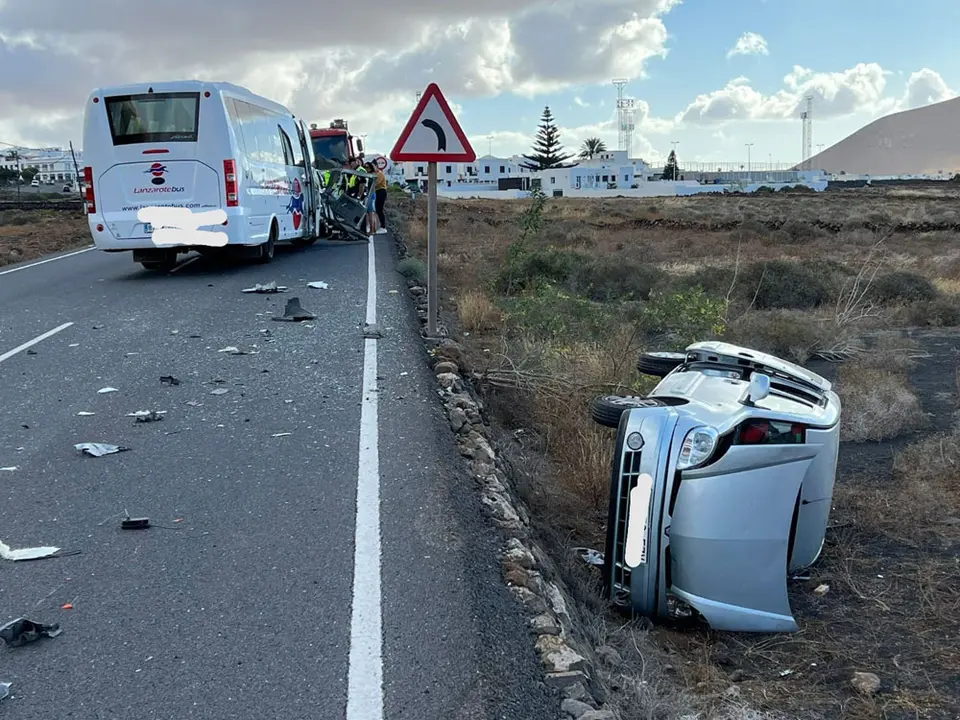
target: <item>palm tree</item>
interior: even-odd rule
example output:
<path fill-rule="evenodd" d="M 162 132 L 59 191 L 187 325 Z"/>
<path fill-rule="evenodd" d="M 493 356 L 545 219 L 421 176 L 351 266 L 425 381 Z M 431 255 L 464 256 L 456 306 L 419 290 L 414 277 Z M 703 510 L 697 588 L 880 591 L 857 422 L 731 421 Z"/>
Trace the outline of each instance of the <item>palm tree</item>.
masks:
<path fill-rule="evenodd" d="M 588 138 L 583 142 L 579 156 L 580 158 L 591 159 L 598 153 L 606 152 L 607 149 L 604 142 L 600 138 L 592 137 L 593 138 Z"/>

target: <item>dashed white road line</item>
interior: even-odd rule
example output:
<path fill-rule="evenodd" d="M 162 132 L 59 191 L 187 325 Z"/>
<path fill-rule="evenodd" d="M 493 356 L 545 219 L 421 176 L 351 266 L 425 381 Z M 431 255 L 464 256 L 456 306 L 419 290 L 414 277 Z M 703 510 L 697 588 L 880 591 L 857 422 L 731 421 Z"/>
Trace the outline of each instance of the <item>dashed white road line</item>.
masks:
<path fill-rule="evenodd" d="M 75 256 L 89 251 L 95 249 L 95 245 L 90 247 L 49 258 L 11 269 L 0 271 L 0 276 L 24 270 L 41 265 Z"/>
<path fill-rule="evenodd" d="M 383 720 L 381 565 L 377 375 L 377 340 L 364 339 L 364 348 L 355 541 L 355 551 L 346 720 Z M 371 235 L 368 239 L 368 274 L 366 323 L 376 324 L 376 290 L 375 237 Z"/>
<path fill-rule="evenodd" d="M 21 352 L 66 329 L 74 324 L 73 322 L 67 322 L 30 340 L 15 348 L 7 352 L 0 355 L 0 362 L 5 361 Z"/>

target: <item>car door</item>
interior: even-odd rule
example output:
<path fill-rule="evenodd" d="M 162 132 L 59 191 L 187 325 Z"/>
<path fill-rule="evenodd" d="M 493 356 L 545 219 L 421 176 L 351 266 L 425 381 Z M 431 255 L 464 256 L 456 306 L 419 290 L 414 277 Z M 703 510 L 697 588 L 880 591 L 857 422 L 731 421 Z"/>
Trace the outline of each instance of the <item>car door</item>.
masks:
<path fill-rule="evenodd" d="M 669 531 L 672 581 L 670 591 L 700 612 L 713 629 L 746 632 L 791 632 L 798 629 L 790 608 L 787 590 L 787 568 L 789 551 L 803 479 L 819 448 L 801 445 L 767 446 L 738 446 L 734 445 L 716 462 L 705 467 L 683 472 Z"/>

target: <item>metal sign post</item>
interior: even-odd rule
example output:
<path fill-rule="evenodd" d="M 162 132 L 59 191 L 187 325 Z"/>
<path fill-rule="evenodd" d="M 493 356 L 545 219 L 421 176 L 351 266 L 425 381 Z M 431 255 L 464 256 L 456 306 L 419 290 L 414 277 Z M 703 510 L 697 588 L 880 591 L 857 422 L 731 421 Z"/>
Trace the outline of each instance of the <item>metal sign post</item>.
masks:
<path fill-rule="evenodd" d="M 427 337 L 436 337 L 439 306 L 437 260 L 438 249 L 437 224 L 438 163 L 451 163 L 445 174 L 457 176 L 452 167 L 453 163 L 473 163 L 476 159 L 476 155 L 437 84 L 430 84 L 420 97 L 417 105 L 390 154 L 390 158 L 395 162 L 424 162 L 428 164 L 427 275 L 428 307 Z"/>
<path fill-rule="evenodd" d="M 437 330 L 438 306 L 438 291 L 437 284 L 438 280 L 437 239 L 437 190 L 438 174 L 437 163 L 431 161 L 428 165 L 428 210 L 427 227 L 428 305 L 427 336 L 436 338 Z"/>

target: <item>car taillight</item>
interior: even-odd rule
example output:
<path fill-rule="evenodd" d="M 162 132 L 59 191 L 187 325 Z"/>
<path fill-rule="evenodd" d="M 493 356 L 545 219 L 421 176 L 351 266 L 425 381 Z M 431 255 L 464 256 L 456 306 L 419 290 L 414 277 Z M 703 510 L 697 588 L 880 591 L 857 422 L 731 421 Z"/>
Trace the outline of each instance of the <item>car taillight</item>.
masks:
<path fill-rule="evenodd" d="M 96 210 L 95 196 L 93 182 L 93 171 L 91 167 L 84 167 L 83 171 L 84 193 L 84 198 L 86 205 L 88 214 L 95 214 Z"/>
<path fill-rule="evenodd" d="M 807 427 L 799 423 L 790 423 L 778 421 L 753 420 L 745 422 L 740 428 L 738 435 L 738 443 L 747 445 L 760 444 L 804 444 Z"/>
<path fill-rule="evenodd" d="M 236 172 L 236 161 L 233 159 L 228 159 L 223 161 L 226 199 L 226 203 L 227 207 L 238 207 L 239 203 L 238 194 L 238 184 Z"/>

